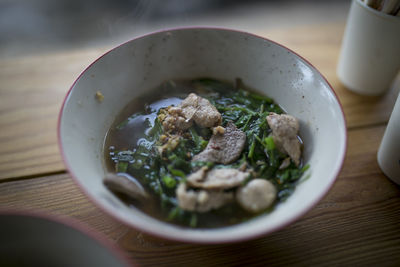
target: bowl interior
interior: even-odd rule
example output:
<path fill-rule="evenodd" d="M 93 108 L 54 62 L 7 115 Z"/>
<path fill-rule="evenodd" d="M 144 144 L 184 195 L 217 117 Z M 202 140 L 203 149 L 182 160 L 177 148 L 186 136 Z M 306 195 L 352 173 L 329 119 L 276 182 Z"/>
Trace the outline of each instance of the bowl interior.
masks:
<path fill-rule="evenodd" d="M 271 41 L 246 33 L 229 30 L 206 28 L 188 28 L 153 33 L 126 43 L 105 54 L 85 70 L 73 85 L 66 99 L 60 115 L 59 130 L 60 145 L 66 165 L 79 184 L 98 205 L 121 220 L 144 231 L 167 238 L 194 242 L 217 243 L 245 239 L 273 231 L 293 221 L 310 209 L 327 192 L 334 181 L 342 165 L 346 146 L 346 128 L 343 113 L 334 92 L 319 72 L 303 59 L 289 50 Z M 187 79 L 200 77 L 211 77 L 222 80 L 233 81 L 239 76 L 247 86 L 271 97 L 285 109 L 287 113 L 294 115 L 300 120 L 300 134 L 304 142 L 304 159 L 311 167 L 304 175 L 304 181 L 299 184 L 294 193 L 286 202 L 279 204 L 272 213 L 235 226 L 216 229 L 188 229 L 160 222 L 135 209 L 129 208 L 103 186 L 102 182 L 105 172 L 102 149 L 106 133 L 120 111 L 133 99 L 147 91 L 156 88 L 161 82 L 172 79 Z M 105 96 L 102 102 L 96 100 L 95 95 L 98 90 Z"/>

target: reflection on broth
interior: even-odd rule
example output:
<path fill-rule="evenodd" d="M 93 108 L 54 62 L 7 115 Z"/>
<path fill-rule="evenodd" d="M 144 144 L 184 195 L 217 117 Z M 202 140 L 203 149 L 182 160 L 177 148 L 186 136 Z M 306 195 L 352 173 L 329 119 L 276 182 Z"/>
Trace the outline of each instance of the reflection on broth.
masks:
<path fill-rule="evenodd" d="M 287 114 L 271 99 L 248 90 L 239 79 L 235 85 L 211 79 L 197 79 L 188 81 L 168 81 L 146 95 L 135 100 L 122 111 L 109 131 L 106 139 L 104 151 L 108 169 L 112 173 L 121 173 L 118 177 L 110 175 L 104 183 L 128 205 L 136 207 L 153 217 L 172 223 L 190 227 L 210 228 L 232 225 L 272 211 L 277 204 L 289 197 L 307 166 L 303 166 L 301 158 L 302 144 L 298 132 L 299 125 L 297 119 Z M 135 196 L 135 186 L 132 182 L 139 183 L 149 195 L 146 199 Z M 125 190 L 124 185 L 130 186 L 134 190 Z"/>

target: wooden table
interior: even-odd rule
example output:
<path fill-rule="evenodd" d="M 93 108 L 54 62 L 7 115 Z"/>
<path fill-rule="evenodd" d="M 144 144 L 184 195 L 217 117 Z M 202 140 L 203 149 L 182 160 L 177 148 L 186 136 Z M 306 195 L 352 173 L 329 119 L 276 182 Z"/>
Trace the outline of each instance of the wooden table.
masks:
<path fill-rule="evenodd" d="M 345 163 L 334 186 L 322 201 L 298 221 L 280 231 L 258 239 L 242 243 L 218 245 L 195 245 L 163 240 L 141 233 L 122 224 L 101 211 L 80 191 L 66 171 L 61 159 L 57 144 L 56 130 L 58 113 L 63 99 L 72 82 L 86 66 L 110 47 L 89 50 L 66 51 L 0 60 L 0 209 L 37 210 L 73 218 L 102 233 L 123 250 L 139 265 L 171 266 L 250 265 L 283 265 L 306 266 L 335 265 L 370 265 L 381 266 L 400 265 L 400 188 L 385 177 L 380 170 L 376 161 L 377 150 L 400 87 L 400 83 L 382 97 L 359 96 L 346 90 L 339 82 L 335 72 L 344 24 L 323 24 L 270 31 L 254 31 L 259 34 L 283 44 L 305 57 L 323 73 L 334 88 L 343 106 L 348 126 L 348 148 Z"/>

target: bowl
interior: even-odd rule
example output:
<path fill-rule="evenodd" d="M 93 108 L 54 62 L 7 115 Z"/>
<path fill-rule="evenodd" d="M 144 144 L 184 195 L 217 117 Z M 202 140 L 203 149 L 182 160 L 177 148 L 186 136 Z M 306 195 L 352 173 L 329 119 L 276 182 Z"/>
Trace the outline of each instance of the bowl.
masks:
<path fill-rule="evenodd" d="M 60 113 L 58 131 L 60 148 L 65 164 L 75 181 L 92 200 L 96 204 L 106 212 L 124 223 L 147 233 L 168 239 L 198 243 L 223 243 L 250 239 L 273 232 L 295 221 L 312 208 L 328 191 L 334 182 L 342 166 L 346 149 L 346 124 L 342 108 L 332 88 L 319 71 L 303 58 L 287 48 L 273 41 L 249 33 L 227 29 L 193 27 L 166 30 L 148 34 L 124 43 L 103 55 L 82 72 L 72 86 L 66 97 Z M 247 222 L 232 226 L 213 229 L 200 229 L 184 228 L 157 220 L 134 208 L 127 206 L 105 187 L 102 182 L 106 170 L 103 157 L 103 146 L 106 134 L 118 114 L 129 102 L 170 79 L 188 79 L 200 77 L 213 77 L 221 80 L 232 81 L 239 77 L 250 87 L 272 98 L 283 107 L 286 112 L 298 118 L 300 122 L 300 131 L 304 144 L 304 162 L 310 166 L 293 194 L 284 202 L 279 204 L 272 213 L 255 218 Z M 94 97 L 100 91 L 104 99 Z"/>
<path fill-rule="evenodd" d="M 120 250 L 119 250 L 104 237 L 73 220 L 36 212 L 18 211 L 2 210 L 0 213 L 0 233 L 1 237 L 0 246 L 0 266 L 102 266 L 106 267 L 111 266 L 129 266 L 130 264 Z"/>

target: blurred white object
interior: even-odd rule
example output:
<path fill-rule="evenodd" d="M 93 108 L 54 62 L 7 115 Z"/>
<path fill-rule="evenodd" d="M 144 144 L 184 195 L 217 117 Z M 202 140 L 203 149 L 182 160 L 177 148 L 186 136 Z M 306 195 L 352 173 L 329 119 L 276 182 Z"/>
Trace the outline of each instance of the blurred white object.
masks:
<path fill-rule="evenodd" d="M 399 94 L 388 124 L 381 143 L 377 156 L 379 165 L 385 175 L 398 184 L 400 184 L 400 94 Z"/>
<path fill-rule="evenodd" d="M 358 0 L 353 0 L 350 10 L 343 39 L 341 53 L 339 59 L 337 71 L 338 77 L 347 88 L 360 94 L 373 95 L 378 95 L 383 93 L 390 88 L 391 83 L 396 76 L 400 68 L 400 17 L 392 16 L 376 10 L 370 7 Z"/>

